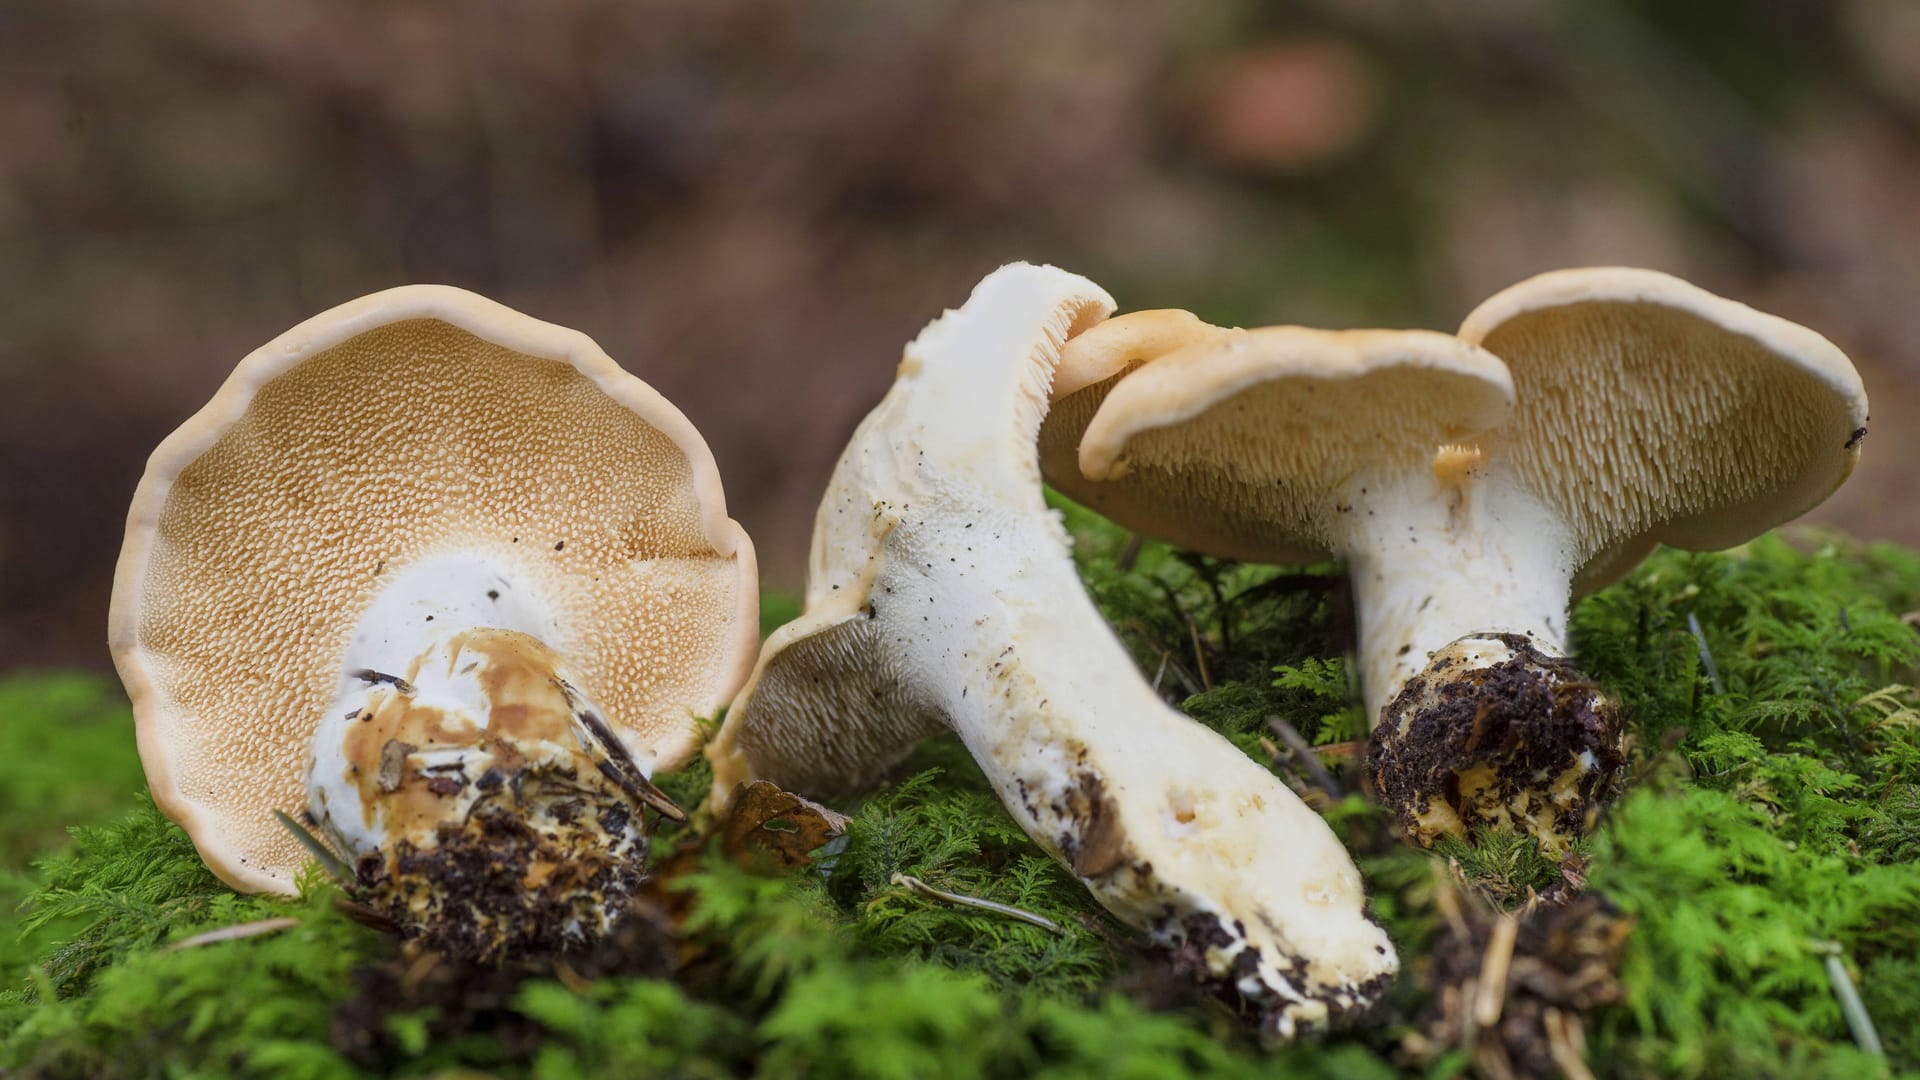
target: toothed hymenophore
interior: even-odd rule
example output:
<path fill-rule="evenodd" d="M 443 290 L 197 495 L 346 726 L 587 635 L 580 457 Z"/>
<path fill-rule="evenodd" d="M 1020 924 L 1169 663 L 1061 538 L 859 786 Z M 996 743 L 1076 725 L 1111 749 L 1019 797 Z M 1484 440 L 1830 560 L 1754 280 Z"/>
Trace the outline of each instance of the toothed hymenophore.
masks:
<path fill-rule="evenodd" d="M 109 619 L 114 658 L 134 704 L 141 755 L 156 802 L 188 831 L 210 868 L 240 890 L 291 893 L 307 852 L 273 814 L 301 814 L 353 864 L 356 891 L 386 915 L 454 950 L 481 954 L 576 941 L 600 931 L 644 872 L 645 808 L 678 813 L 648 780 L 698 749 L 699 724 L 736 691 L 752 660 L 757 599 L 753 548 L 726 510 L 713 457 L 686 417 L 583 337 L 456 289 L 415 285 L 367 296 L 308 320 L 245 358 L 211 402 L 156 449 L 133 501 Z"/>

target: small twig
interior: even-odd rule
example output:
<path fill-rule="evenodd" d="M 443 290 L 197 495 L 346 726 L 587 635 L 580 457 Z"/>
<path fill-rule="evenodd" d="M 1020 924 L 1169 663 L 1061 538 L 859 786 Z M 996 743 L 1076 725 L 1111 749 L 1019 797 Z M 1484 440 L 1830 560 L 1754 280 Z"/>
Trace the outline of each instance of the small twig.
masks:
<path fill-rule="evenodd" d="M 348 676 L 370 685 L 388 685 L 404 696 L 413 696 L 417 691 L 413 684 L 401 677 L 371 669 L 358 669 L 348 672 Z"/>
<path fill-rule="evenodd" d="M 430 950 L 422 950 L 409 964 L 402 976 L 401 983 L 402 987 L 409 995 L 440 965 L 442 958 L 438 952 Z"/>
<path fill-rule="evenodd" d="M 192 936 L 167 946 L 162 952 L 172 952 L 232 940 L 236 940 L 274 933 L 299 925 L 299 920 L 291 917 L 277 917 L 225 927 Z"/>
<path fill-rule="evenodd" d="M 574 993 L 583 996 L 590 994 L 594 987 L 594 982 L 582 975 L 563 958 L 554 965 L 555 978 Z"/>
<path fill-rule="evenodd" d="M 1566 1080 L 1595 1080 L 1594 1075 L 1585 1064 L 1586 1047 L 1582 1023 L 1577 1013 L 1569 1014 L 1548 1006 L 1543 1013 L 1544 1025 L 1547 1031 L 1550 1057 Z"/>
<path fill-rule="evenodd" d="M 917 878 L 903 873 L 895 873 L 890 880 L 892 884 L 903 886 L 912 891 L 931 898 L 998 914 L 1019 920 L 1063 936 L 1067 935 L 1067 930 L 1059 924 L 1043 916 L 1015 907 L 988 900 L 940 890 Z"/>
<path fill-rule="evenodd" d="M 1152 689 L 1157 693 L 1159 692 L 1162 679 L 1167 670 L 1169 655 L 1168 653 L 1163 652 L 1161 658 L 1161 663 L 1152 681 Z"/>
<path fill-rule="evenodd" d="M 1472 1017 L 1477 1027 L 1483 1030 L 1492 1028 L 1498 1022 L 1504 1003 L 1504 996 L 1518 929 L 1518 916 L 1511 911 L 1500 915 L 1493 926 L 1476 983 L 1476 990 Z"/>
<path fill-rule="evenodd" d="M 1286 746 L 1299 766 L 1307 773 L 1310 780 L 1324 791 L 1331 799 L 1338 800 L 1344 796 L 1344 789 L 1325 767 L 1315 750 L 1291 724 L 1279 716 L 1269 716 L 1268 727 Z"/>
<path fill-rule="evenodd" d="M 578 719 L 599 744 L 606 760 L 599 763 L 600 771 L 619 786 L 629 796 L 654 809 L 669 820 L 685 823 L 688 815 L 650 780 L 634 760 L 621 740 L 596 713 L 586 710 L 576 714 Z"/>
<path fill-rule="evenodd" d="M 1367 740 L 1361 739 L 1324 744 L 1316 748 L 1318 754 L 1330 757 L 1352 760 L 1359 760 L 1365 756 L 1367 748 Z"/>
<path fill-rule="evenodd" d="M 1122 573 L 1131 572 L 1143 547 L 1143 535 L 1137 532 L 1130 534 L 1115 560 L 1115 568 Z"/>
<path fill-rule="evenodd" d="M 399 926 L 392 919 L 370 907 L 341 896 L 336 896 L 331 903 L 334 909 L 359 924 L 389 934 L 399 933 Z"/>
<path fill-rule="evenodd" d="M 1202 687 L 1178 660 L 1173 659 L 1169 651 L 1162 651 L 1162 660 L 1164 669 L 1172 673 L 1189 696 L 1196 695 L 1202 692 Z"/>
<path fill-rule="evenodd" d="M 1884 1048 L 1873 1022 L 1844 963 L 1841 947 L 1837 942 L 1816 942 L 1813 948 L 1824 955 L 1825 968 L 1834 992 L 1856 1043 L 1861 1050 L 1876 1057 L 1885 1057 Z"/>
<path fill-rule="evenodd" d="M 344 860 L 304 826 L 283 811 L 276 809 L 272 813 L 279 823 L 291 833 L 297 841 L 313 855 L 337 882 L 346 883 L 353 881 L 355 876 L 352 869 Z"/>
<path fill-rule="evenodd" d="M 1429 864 L 1433 881 L 1435 903 L 1455 936 L 1465 938 L 1469 937 L 1469 928 L 1462 911 L 1454 882 L 1449 878 L 1446 871 L 1438 860 L 1430 860 Z"/>
<path fill-rule="evenodd" d="M 1710 681 L 1713 690 L 1716 695 L 1724 694 L 1724 687 L 1704 632 L 1695 612 L 1689 611 L 1687 615 L 1687 625 L 1697 641 L 1699 656 Z"/>
<path fill-rule="evenodd" d="M 1203 688 L 1209 691 L 1213 689 L 1213 685 L 1204 654 L 1204 647 L 1196 624 L 1192 618 L 1188 615 L 1187 620 L 1198 673 Z"/>

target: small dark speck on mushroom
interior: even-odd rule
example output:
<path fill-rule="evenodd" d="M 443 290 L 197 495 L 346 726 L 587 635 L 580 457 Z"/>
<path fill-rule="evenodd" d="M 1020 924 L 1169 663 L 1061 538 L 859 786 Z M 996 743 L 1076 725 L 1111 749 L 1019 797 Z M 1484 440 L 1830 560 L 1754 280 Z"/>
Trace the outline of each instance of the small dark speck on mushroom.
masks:
<path fill-rule="evenodd" d="M 565 541 L 561 540 L 554 545 L 554 550 L 559 551 L 563 550 L 565 545 Z"/>
<path fill-rule="evenodd" d="M 490 600 L 498 600 L 500 595 L 499 591 L 494 589 L 489 589 L 487 595 Z"/>

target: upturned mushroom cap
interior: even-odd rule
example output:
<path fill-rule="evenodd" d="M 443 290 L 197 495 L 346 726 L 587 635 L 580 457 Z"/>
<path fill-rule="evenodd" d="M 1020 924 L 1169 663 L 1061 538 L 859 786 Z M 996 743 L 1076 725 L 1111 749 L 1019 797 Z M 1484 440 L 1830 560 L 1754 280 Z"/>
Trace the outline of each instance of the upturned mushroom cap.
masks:
<path fill-rule="evenodd" d="M 412 285 L 359 298 L 298 325 L 245 358 L 212 400 L 156 449 L 133 500 L 110 613 L 110 645 L 135 709 L 140 751 L 155 801 L 188 831 L 210 868 L 239 889 L 288 891 L 306 855 L 270 814 L 307 806 L 306 774 L 314 731 L 336 688 L 356 625 L 382 586 L 420 561 L 457 551 L 511 571 L 553 623 L 544 643 L 567 660 L 641 765 L 675 768 L 699 746 L 698 724 L 737 689 L 753 658 L 757 603 L 754 552 L 743 530 L 727 516 L 718 471 L 704 440 L 680 412 L 576 332 L 535 320 L 460 289 Z"/>
<path fill-rule="evenodd" d="M 1357 512 L 1342 499 L 1342 488 L 1357 475 L 1426 468 L 1443 444 L 1458 443 L 1507 419 L 1514 391 L 1500 360 L 1449 335 L 1423 331 L 1326 331 L 1295 327 L 1269 327 L 1221 334 L 1145 363 L 1118 379 L 1079 438 L 1075 467 L 1050 467 L 1048 480 L 1123 525 L 1207 554 L 1250 561 L 1301 562 L 1328 557 L 1340 516 Z"/>
<path fill-rule="evenodd" d="M 1489 298 L 1464 320 L 1458 336 L 1500 357 L 1510 369 L 1519 405 L 1510 424 L 1481 436 L 1478 443 L 1567 519 L 1576 542 L 1574 593 L 1584 595 L 1620 578 L 1659 543 L 1700 551 L 1732 546 L 1799 515 L 1825 499 L 1852 472 L 1867 425 L 1867 399 L 1859 374 L 1841 351 L 1818 333 L 1655 271 L 1627 268 L 1589 268 L 1554 271 L 1523 281 Z"/>

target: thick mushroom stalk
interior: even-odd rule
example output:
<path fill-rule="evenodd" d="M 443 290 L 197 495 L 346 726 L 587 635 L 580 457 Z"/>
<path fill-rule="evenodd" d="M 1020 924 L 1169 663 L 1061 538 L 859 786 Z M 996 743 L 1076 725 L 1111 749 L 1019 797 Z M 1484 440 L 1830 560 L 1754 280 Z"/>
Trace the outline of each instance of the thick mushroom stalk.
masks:
<path fill-rule="evenodd" d="M 1361 878 L 1329 827 L 1276 778 L 1216 734 L 1167 707 L 1146 683 L 1080 587 L 1058 519 L 1045 507 L 1034 448 L 1060 346 L 1075 331 L 1103 319 L 1112 304 L 1096 286 L 1062 271 L 1014 264 L 984 279 L 964 307 L 937 320 L 908 348 L 892 391 L 857 430 L 838 467 L 817 518 L 806 614 L 768 640 L 756 671 L 710 750 L 721 800 L 741 781 L 760 777 L 816 794 L 858 786 L 898 760 L 920 738 L 949 724 L 959 734 L 1023 830 L 1080 878 L 1103 905 L 1165 946 L 1185 946 L 1203 958 L 1209 980 L 1259 1012 L 1268 1031 L 1283 1037 L 1326 1025 L 1365 1008 L 1388 984 L 1397 964 L 1388 938 L 1366 914 Z"/>
<path fill-rule="evenodd" d="M 356 896 L 409 933 L 452 955 L 484 960 L 520 952 L 557 950 L 602 936 L 644 879 L 649 836 L 645 808 L 679 819 L 683 813 L 651 783 L 644 767 L 578 688 L 581 681 L 540 635 L 552 633 L 552 617 L 503 569 L 473 556 L 441 556 L 405 571 L 373 602 L 347 655 L 339 691 L 316 728 L 309 784 L 309 818 L 352 863 Z M 418 649 L 404 665 L 392 662 Z"/>
<path fill-rule="evenodd" d="M 1349 483 L 1345 498 L 1358 512 L 1343 515 L 1332 546 L 1347 555 L 1358 622 L 1361 681 L 1373 730 L 1369 761 L 1375 795 L 1420 843 L 1445 835 L 1464 837 L 1472 824 L 1516 828 L 1535 836 L 1549 854 L 1560 854 L 1572 839 L 1585 834 L 1618 791 L 1625 765 L 1624 723 L 1617 704 L 1566 658 L 1569 587 L 1574 567 L 1572 538 L 1558 516 L 1521 488 L 1488 478 L 1475 450 L 1443 450 L 1432 468 Z"/>
<path fill-rule="evenodd" d="M 1113 320 L 1072 342 L 1070 368 L 1098 373 L 1061 402 L 1042 440 L 1051 481 L 1128 526 L 1223 557 L 1287 562 L 1331 555 L 1349 560 L 1360 627 L 1361 676 L 1374 729 L 1369 761 L 1378 795 L 1420 843 L 1483 823 L 1521 827 L 1557 853 L 1589 829 L 1618 787 L 1625 762 L 1620 709 L 1565 657 L 1570 600 L 1618 578 L 1661 542 L 1698 550 L 1733 546 L 1814 506 L 1848 476 L 1865 433 L 1866 395 L 1847 357 L 1814 332 L 1647 270 L 1595 269 L 1546 274 L 1499 293 L 1471 314 L 1456 337 L 1419 332 L 1315 331 L 1292 327 L 1207 332 L 1155 311 Z M 1141 355 L 1141 342 L 1175 345 L 1160 356 Z M 1180 333 L 1121 329 L 1130 320 Z"/>

